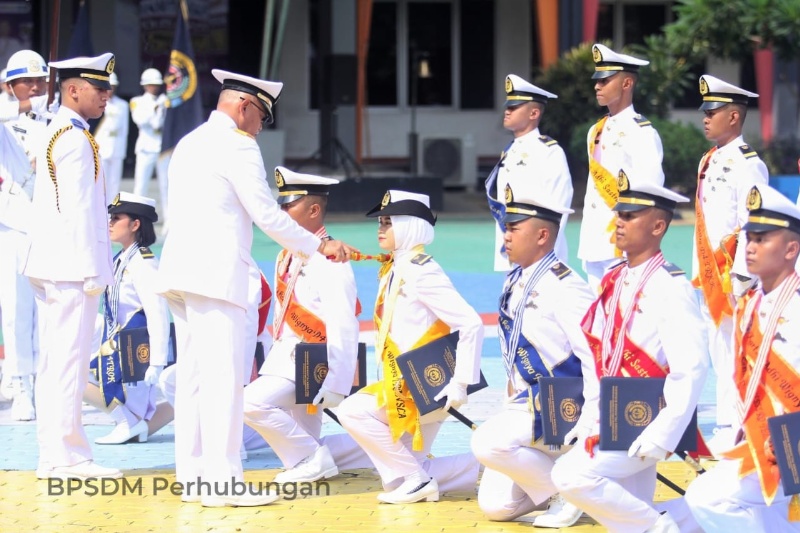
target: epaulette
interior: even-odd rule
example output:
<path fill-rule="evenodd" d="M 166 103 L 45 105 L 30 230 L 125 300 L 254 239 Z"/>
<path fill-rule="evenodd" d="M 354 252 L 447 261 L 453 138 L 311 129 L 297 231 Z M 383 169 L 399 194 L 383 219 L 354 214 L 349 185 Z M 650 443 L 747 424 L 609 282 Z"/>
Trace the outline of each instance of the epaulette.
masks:
<path fill-rule="evenodd" d="M 86 128 L 82 122 L 80 120 L 73 118 L 72 120 L 71 118 L 71 123 L 77 128 L 83 130 L 87 129 Z"/>
<path fill-rule="evenodd" d="M 142 258 L 146 259 L 150 259 L 154 257 L 155 257 L 154 254 L 149 247 L 145 246 L 143 246 L 139 248 L 140 255 L 141 253 Z"/>
<path fill-rule="evenodd" d="M 758 156 L 757 152 L 751 147 L 747 144 L 742 144 L 739 148 L 742 154 L 745 159 L 753 158 Z"/>
<path fill-rule="evenodd" d="M 558 141 L 546 135 L 542 135 L 538 137 L 540 141 L 547 146 L 550 146 L 558 144 Z"/>
<path fill-rule="evenodd" d="M 669 262 L 665 262 L 663 267 L 671 276 L 675 277 L 685 275 L 685 271 L 679 267 Z"/>
<path fill-rule="evenodd" d="M 427 254 L 421 253 L 412 258 L 410 263 L 418 265 L 423 265 L 430 261 L 432 258 L 432 256 Z"/>
<path fill-rule="evenodd" d="M 551 267 L 551 271 L 555 274 L 558 279 L 562 279 L 568 276 L 572 272 L 570 268 L 565 264 L 561 262 L 557 262 Z"/>
<path fill-rule="evenodd" d="M 638 115 L 634 116 L 634 121 L 641 127 L 652 126 L 652 125 L 651 121 L 639 113 Z"/>

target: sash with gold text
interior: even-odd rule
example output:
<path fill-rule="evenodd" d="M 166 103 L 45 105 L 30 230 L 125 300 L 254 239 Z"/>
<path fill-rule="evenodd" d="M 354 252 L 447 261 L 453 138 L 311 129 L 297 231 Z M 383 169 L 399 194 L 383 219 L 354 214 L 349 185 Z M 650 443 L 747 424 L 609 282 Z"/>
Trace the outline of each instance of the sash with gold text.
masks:
<path fill-rule="evenodd" d="M 617 202 L 619 191 L 617 177 L 612 174 L 594 158 L 595 148 L 600 142 L 603 128 L 608 118 L 607 114 L 595 124 L 588 147 L 589 173 L 596 188 L 603 201 L 609 209 L 613 209 Z M 612 219 L 612 221 L 606 229 L 606 233 L 610 233 L 610 238 L 609 242 L 616 245 L 616 235 L 614 231 L 616 221 Z M 615 248 L 615 257 L 622 257 L 622 252 L 617 248 Z"/>

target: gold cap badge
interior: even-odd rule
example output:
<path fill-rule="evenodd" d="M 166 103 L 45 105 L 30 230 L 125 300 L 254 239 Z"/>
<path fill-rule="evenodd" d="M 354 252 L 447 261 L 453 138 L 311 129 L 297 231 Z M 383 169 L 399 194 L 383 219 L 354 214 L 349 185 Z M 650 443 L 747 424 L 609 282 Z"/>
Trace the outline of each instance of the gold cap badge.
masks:
<path fill-rule="evenodd" d="M 512 80 L 508 76 L 505 81 L 505 90 L 507 94 L 510 94 L 513 90 L 513 85 Z"/>
<path fill-rule="evenodd" d="M 701 95 L 705 95 L 709 93 L 709 90 L 708 85 L 706 81 L 702 76 L 699 81 L 699 87 L 700 93 Z"/>
<path fill-rule="evenodd" d="M 387 206 L 391 201 L 391 196 L 389 191 L 387 191 L 384 196 L 381 202 L 381 206 L 382 208 Z"/>
<path fill-rule="evenodd" d="M 508 204 L 513 202 L 513 192 L 509 184 L 507 184 L 505 188 L 505 203 Z"/>
<path fill-rule="evenodd" d="M 113 73 L 115 65 L 115 58 L 112 56 L 106 66 L 105 71 L 109 74 Z"/>
<path fill-rule="evenodd" d="M 285 186 L 285 182 L 281 172 L 277 169 L 275 169 L 275 181 L 278 188 L 282 188 Z"/>
<path fill-rule="evenodd" d="M 618 189 L 620 193 L 627 191 L 630 189 L 629 181 L 627 176 L 625 172 L 621 169 L 618 175 Z"/>
<path fill-rule="evenodd" d="M 760 209 L 762 205 L 762 198 L 760 193 L 758 189 L 754 185 L 751 189 L 748 195 L 747 202 L 747 207 L 748 211 L 752 211 Z"/>
<path fill-rule="evenodd" d="M 120 205 L 121 201 L 120 198 L 120 194 L 118 193 L 115 197 L 111 203 L 112 206 L 115 206 Z"/>
<path fill-rule="evenodd" d="M 597 63 L 601 62 L 603 58 L 602 59 L 602 54 L 599 48 L 595 45 L 592 49 L 593 57 L 594 62 Z"/>

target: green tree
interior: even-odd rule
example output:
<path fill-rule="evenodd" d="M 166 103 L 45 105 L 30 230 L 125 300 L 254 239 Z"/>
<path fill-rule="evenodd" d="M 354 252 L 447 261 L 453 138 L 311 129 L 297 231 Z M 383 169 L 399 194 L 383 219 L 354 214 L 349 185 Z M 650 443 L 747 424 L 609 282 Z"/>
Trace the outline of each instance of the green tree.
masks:
<path fill-rule="evenodd" d="M 669 45 L 667 38 L 661 34 L 655 34 L 644 38 L 644 45 L 631 45 L 631 51 L 634 56 L 647 58 L 650 64 L 641 70 L 635 96 L 635 107 L 637 111 L 650 118 L 667 118 L 675 97 L 682 93 L 694 83 L 694 77 L 690 71 L 692 63 L 687 57 L 676 55 Z"/>

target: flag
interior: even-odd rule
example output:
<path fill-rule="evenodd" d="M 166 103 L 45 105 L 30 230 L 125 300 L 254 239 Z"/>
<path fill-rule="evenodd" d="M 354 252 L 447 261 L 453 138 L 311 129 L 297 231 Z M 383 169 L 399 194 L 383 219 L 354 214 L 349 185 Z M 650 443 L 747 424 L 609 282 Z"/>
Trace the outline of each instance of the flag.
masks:
<path fill-rule="evenodd" d="M 87 3 L 81 0 L 78 12 L 75 22 L 65 58 L 82 57 L 94 57 L 94 48 L 92 44 L 90 30 L 88 8 Z"/>
<path fill-rule="evenodd" d="M 168 70 L 164 78 L 166 86 L 167 108 L 162 135 L 162 153 L 173 149 L 180 139 L 203 122 L 203 110 L 189 29 L 188 12 L 185 2 L 181 0 L 179 15 L 177 21 Z"/>

